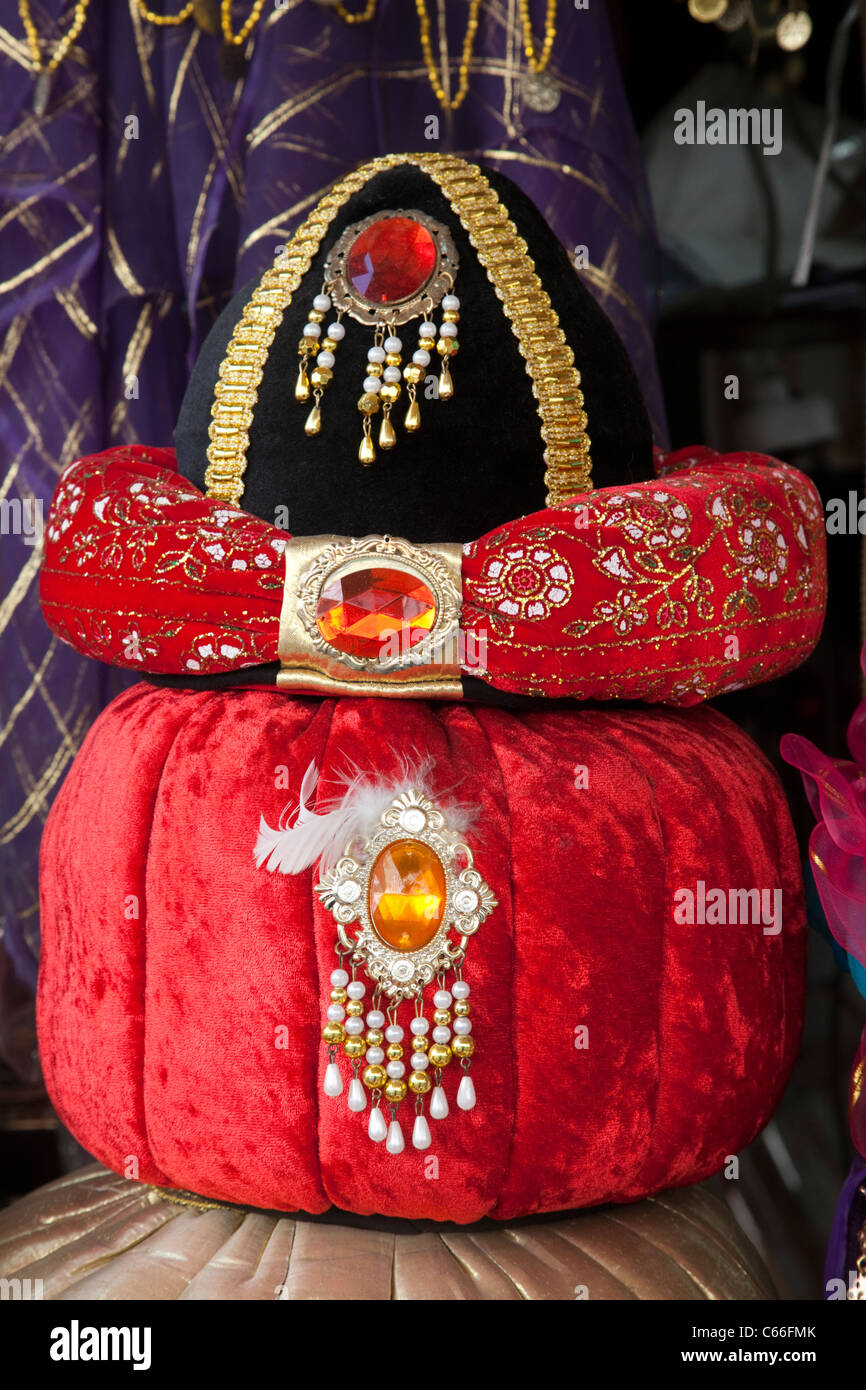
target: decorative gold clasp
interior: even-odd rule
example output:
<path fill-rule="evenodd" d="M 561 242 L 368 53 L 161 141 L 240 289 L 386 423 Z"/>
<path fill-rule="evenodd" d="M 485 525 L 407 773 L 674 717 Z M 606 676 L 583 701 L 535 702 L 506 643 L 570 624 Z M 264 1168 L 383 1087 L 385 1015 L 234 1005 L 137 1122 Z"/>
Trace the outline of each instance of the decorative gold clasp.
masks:
<path fill-rule="evenodd" d="M 461 564 L 463 551 L 459 544 L 416 545 L 396 537 L 372 535 L 360 539 L 325 536 L 292 539 L 288 543 L 278 651 L 281 664 L 277 687 L 314 693 L 462 699 L 459 622 L 462 600 Z"/>
<path fill-rule="evenodd" d="M 425 987 L 438 975 L 463 961 L 468 941 L 498 904 L 494 894 L 475 866 L 471 849 L 450 831 L 444 814 L 424 792 L 414 787 L 398 795 L 382 814 L 380 824 L 360 852 L 346 852 L 332 869 L 324 871 L 315 889 L 326 909 L 334 915 L 341 946 L 364 968 L 380 992 L 397 1002 L 406 997 L 420 999 Z M 459 934 L 459 945 L 450 938 L 451 932 Z"/>

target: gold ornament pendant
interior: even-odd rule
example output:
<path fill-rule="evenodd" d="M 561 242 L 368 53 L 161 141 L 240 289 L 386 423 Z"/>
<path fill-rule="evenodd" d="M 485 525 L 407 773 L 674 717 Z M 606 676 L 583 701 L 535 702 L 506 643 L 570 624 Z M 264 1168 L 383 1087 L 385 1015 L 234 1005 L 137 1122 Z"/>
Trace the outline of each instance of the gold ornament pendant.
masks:
<path fill-rule="evenodd" d="M 465 836 L 475 813 L 455 805 L 446 809 L 435 802 L 427 788 L 428 762 L 394 781 L 346 774 L 344 794 L 312 810 L 309 804 L 318 781 L 318 768 L 311 763 L 303 778 L 294 824 L 271 828 L 262 817 L 254 853 L 259 868 L 295 875 L 321 860 L 321 875 L 315 891 L 336 922 L 338 967 L 332 972 L 321 1037 L 328 1051 L 323 1087 L 329 1099 L 341 1096 L 345 1086 L 337 1054 L 345 1056 L 351 1069 L 347 1099 L 350 1112 L 363 1113 L 370 1098 L 368 1136 L 396 1155 L 407 1146 L 397 1111 L 408 1098 L 413 1102 L 412 1147 L 424 1151 L 433 1142 L 424 1106 L 427 1098 L 430 1118 L 441 1121 L 450 1112 L 443 1076 L 453 1060 L 463 1072 L 454 1097 L 458 1109 L 470 1111 L 477 1101 L 470 1068 L 475 1049 L 468 982 L 462 977 L 468 942 L 498 903 L 476 866 Z"/>
<path fill-rule="evenodd" d="M 389 451 L 398 442 L 391 415 L 405 385 L 409 403 L 403 424 L 408 433 L 416 432 L 422 424 L 416 390 L 437 355 L 441 361 L 436 395 L 442 401 L 454 395 L 450 364 L 458 351 L 459 298 L 452 292 L 458 268 L 458 256 L 449 230 L 421 211 L 387 210 L 346 227 L 331 249 L 324 264 L 322 289 L 314 298 L 298 347 L 299 369 L 295 390 L 296 400 L 307 402 L 312 389 L 315 405 L 306 427 L 307 435 L 320 432 L 322 396 L 333 378 L 337 350 L 345 335 L 344 315 L 373 328 L 358 409 L 362 417 L 362 435 L 358 452 L 360 462 L 369 467 L 378 454 L 372 435 L 373 416 L 379 415 L 378 448 Z M 409 361 L 404 363 L 404 343 L 395 330 L 415 318 L 421 318 L 418 341 Z M 442 309 L 439 326 L 430 318 L 437 306 Z M 336 318 L 325 327 L 325 319 L 333 310 Z"/>
<path fill-rule="evenodd" d="M 547 71 L 537 73 L 530 70 L 520 80 L 520 91 L 523 102 L 529 109 L 541 113 L 550 113 L 557 109 L 561 100 L 561 88 L 555 78 Z"/>
<path fill-rule="evenodd" d="M 455 1094 L 458 1108 L 470 1111 L 477 1101 L 470 1071 L 474 1050 L 469 985 L 462 976 L 467 943 L 498 902 L 476 868 L 470 847 L 448 826 L 445 814 L 421 791 L 411 787 L 392 800 L 374 833 L 359 845 L 350 843 L 334 868 L 324 872 L 315 891 L 337 922 L 339 967 L 330 976 L 332 988 L 322 1035 L 328 1053 L 323 1092 L 334 1099 L 343 1093 L 343 1078 L 336 1057 L 341 1047 L 353 1070 L 347 1093 L 349 1111 L 363 1112 L 370 1092 L 369 1137 L 397 1155 L 406 1145 L 397 1110 L 407 1098 L 414 1100 L 413 1148 L 425 1151 L 433 1141 L 424 1111 L 427 1096 L 432 1119 L 444 1119 L 450 1111 L 442 1076 L 453 1059 L 459 1062 L 463 1074 Z M 432 1023 L 425 1014 L 424 991 L 432 984 Z M 408 1001 L 408 1034 L 398 1019 L 402 1002 Z M 372 999 L 366 1004 L 368 985 L 357 976 L 363 971 L 372 987 Z"/>

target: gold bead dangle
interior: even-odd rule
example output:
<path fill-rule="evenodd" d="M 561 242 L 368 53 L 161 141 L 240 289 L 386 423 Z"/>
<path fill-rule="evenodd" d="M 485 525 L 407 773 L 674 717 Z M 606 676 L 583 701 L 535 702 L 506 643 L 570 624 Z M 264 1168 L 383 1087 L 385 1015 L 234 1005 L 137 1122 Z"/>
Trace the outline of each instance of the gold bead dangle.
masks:
<path fill-rule="evenodd" d="M 380 447 L 387 450 L 393 447 L 397 441 L 396 433 L 390 419 L 390 402 L 383 409 L 378 438 L 378 442 Z"/>
<path fill-rule="evenodd" d="M 371 427 L 370 414 L 365 414 L 363 425 L 363 436 L 359 447 L 358 454 L 360 462 L 366 466 L 370 465 L 375 461 L 376 455 L 376 450 L 371 435 Z M 378 410 L 378 401 L 376 407 Z"/>
<path fill-rule="evenodd" d="M 322 388 L 320 387 L 315 390 L 314 397 L 315 402 L 306 419 L 304 428 L 307 436 L 314 436 L 320 434 L 321 424 L 321 418 L 320 403 L 322 396 Z"/>
<path fill-rule="evenodd" d="M 295 387 L 295 399 L 299 402 L 303 403 L 309 400 L 310 390 L 307 363 L 308 350 L 305 345 L 300 351 L 300 359 L 298 374 Z"/>
<path fill-rule="evenodd" d="M 393 448 L 397 441 L 396 433 L 390 419 L 390 413 L 400 394 L 402 340 L 393 333 L 393 328 L 389 328 L 386 336 L 381 341 L 381 333 L 377 332 L 375 345 L 368 351 L 368 366 L 370 374 L 364 383 L 364 388 L 378 394 L 382 407 L 382 417 L 378 438 L 379 447 L 386 450 Z"/>
<path fill-rule="evenodd" d="M 340 320 L 343 314 L 338 313 L 336 320 L 328 325 L 324 339 L 321 326 L 333 304 L 325 286 L 314 299 L 299 345 L 299 368 L 295 388 L 295 399 L 300 403 L 308 402 L 312 390 L 314 404 L 306 418 L 304 428 L 308 437 L 319 435 L 322 423 L 321 404 L 323 393 L 333 378 L 336 350 L 346 331 Z M 311 369 L 310 362 L 315 358 L 315 364 Z"/>
<path fill-rule="evenodd" d="M 417 431 L 420 427 L 421 422 L 420 409 L 415 395 L 416 389 L 412 384 L 408 389 L 410 403 L 404 419 L 404 427 L 407 432 L 412 432 Z"/>
<path fill-rule="evenodd" d="M 453 396 L 454 390 L 450 370 L 450 362 L 459 350 L 457 331 L 460 303 L 458 296 L 450 294 L 443 297 L 442 303 L 443 313 L 443 320 L 440 326 L 436 349 L 442 360 L 438 385 L 439 399 L 448 400 Z"/>

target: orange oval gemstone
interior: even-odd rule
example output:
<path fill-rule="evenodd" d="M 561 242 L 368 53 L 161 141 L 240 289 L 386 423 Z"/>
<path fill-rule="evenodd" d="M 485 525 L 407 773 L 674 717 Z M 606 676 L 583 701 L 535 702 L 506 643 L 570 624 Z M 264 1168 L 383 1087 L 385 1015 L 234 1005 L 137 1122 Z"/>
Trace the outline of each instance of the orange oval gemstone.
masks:
<path fill-rule="evenodd" d="M 447 888 L 444 868 L 437 854 L 421 841 L 409 839 L 395 842 L 382 850 L 374 863 L 370 877 L 368 899 L 371 918 L 376 932 L 387 945 L 398 951 L 415 951 L 429 943 L 439 930 L 445 912 Z"/>
<path fill-rule="evenodd" d="M 338 651 L 358 657 L 376 659 L 398 655 L 414 646 L 429 633 L 435 623 L 436 607 L 434 595 L 424 581 L 409 571 L 376 566 L 351 571 L 326 580 L 317 605 L 317 626 L 324 639 Z"/>

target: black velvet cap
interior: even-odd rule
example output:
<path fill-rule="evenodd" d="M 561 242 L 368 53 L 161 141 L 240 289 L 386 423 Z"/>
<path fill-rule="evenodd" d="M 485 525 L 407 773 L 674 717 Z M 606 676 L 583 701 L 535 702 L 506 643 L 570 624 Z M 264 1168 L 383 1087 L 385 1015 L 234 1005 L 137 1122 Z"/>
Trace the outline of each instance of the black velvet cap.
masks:
<path fill-rule="evenodd" d="M 252 423 L 241 507 L 272 523 L 280 507 L 288 508 L 287 528 L 293 535 L 390 533 L 417 542 L 463 542 L 477 538 L 498 525 L 545 507 L 544 448 L 532 385 L 512 327 L 461 223 L 433 179 L 410 163 L 377 173 L 340 210 L 277 330 L 264 370 Z M 460 262 L 454 289 L 460 300 L 459 351 L 451 367 L 455 395 L 450 401 L 426 400 L 420 383 L 421 428 L 411 435 L 402 430 L 406 390 L 392 413 L 398 444 L 366 468 L 356 457 L 363 421 L 357 407 L 373 330 L 346 315 L 332 380 L 322 400 L 322 431 L 311 439 L 303 433 L 308 406 L 294 400 L 299 342 L 314 296 L 321 291 L 325 257 L 344 228 L 377 212 L 418 209 L 449 228 Z M 505 175 L 484 171 L 525 242 L 581 372 L 595 487 L 623 484 L 652 477 L 651 432 L 640 389 L 625 349 L 609 320 L 580 280 L 560 243 L 530 200 Z M 179 471 L 203 490 L 214 387 L 231 335 L 256 282 L 252 281 L 236 294 L 203 344 L 182 405 L 176 436 Z M 419 319 L 398 327 L 405 363 L 417 344 Z"/>

